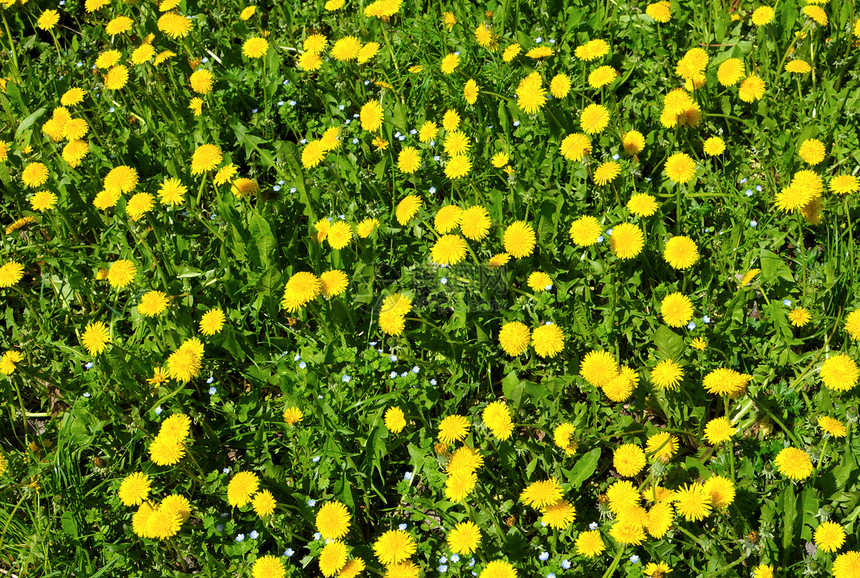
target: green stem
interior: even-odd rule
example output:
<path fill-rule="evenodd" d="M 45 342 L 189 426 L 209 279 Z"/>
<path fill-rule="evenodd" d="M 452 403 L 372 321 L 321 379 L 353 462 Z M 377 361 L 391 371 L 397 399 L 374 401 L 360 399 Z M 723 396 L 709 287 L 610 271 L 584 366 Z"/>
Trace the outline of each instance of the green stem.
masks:
<path fill-rule="evenodd" d="M 625 546 L 621 546 L 614 557 L 611 564 L 604 574 L 602 578 L 608 578 L 612 575 L 619 565 L 621 559 L 625 550 Z"/>

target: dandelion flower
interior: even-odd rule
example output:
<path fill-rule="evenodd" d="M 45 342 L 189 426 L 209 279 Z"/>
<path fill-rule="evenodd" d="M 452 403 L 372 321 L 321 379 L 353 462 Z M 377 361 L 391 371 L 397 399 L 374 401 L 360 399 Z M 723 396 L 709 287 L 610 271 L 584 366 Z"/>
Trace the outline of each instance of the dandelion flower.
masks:
<path fill-rule="evenodd" d="M 319 568 L 321 573 L 326 577 L 335 575 L 345 566 L 348 558 L 348 553 L 346 545 L 337 539 L 326 543 L 321 552 L 319 558 Z"/>
<path fill-rule="evenodd" d="M 307 272 L 299 272 L 292 275 L 285 287 L 281 305 L 291 313 L 295 312 L 319 295 L 322 290 L 322 284 L 318 277 L 311 273 Z"/>
<path fill-rule="evenodd" d="M 806 139 L 801 144 L 798 153 L 802 160 L 808 164 L 815 165 L 823 161 L 826 155 L 826 150 L 824 145 L 819 139 Z"/>
<path fill-rule="evenodd" d="M 179 462 L 186 452 L 184 441 L 167 436 L 158 435 L 149 446 L 149 455 L 152 462 L 159 466 L 172 466 Z"/>
<path fill-rule="evenodd" d="M 600 164 L 593 174 L 594 182 L 598 185 L 602 186 L 610 183 L 620 172 L 620 164 L 614 161 L 609 161 Z"/>
<path fill-rule="evenodd" d="M 555 445 L 564 450 L 565 454 L 569 456 L 575 454 L 578 446 L 577 441 L 571 439 L 577 429 L 570 423 L 566 422 L 557 426 L 553 433 L 553 438 Z"/>
<path fill-rule="evenodd" d="M 528 257 L 534 250 L 536 242 L 536 235 L 534 229 L 527 223 L 523 221 L 516 221 L 507 227 L 504 233 L 504 244 L 506 252 L 516 258 Z"/>
<path fill-rule="evenodd" d="M 830 357 L 821 365 L 820 374 L 822 382 L 828 389 L 836 391 L 846 391 L 852 389 L 858 383 L 858 367 L 854 360 L 843 353 L 839 353 Z"/>
<path fill-rule="evenodd" d="M 709 495 L 711 504 L 713 508 L 722 509 L 730 505 L 734 500 L 736 491 L 732 481 L 722 476 L 716 475 L 710 477 L 703 485 L 704 492 Z"/>
<path fill-rule="evenodd" d="M 788 318 L 791 323 L 793 327 L 802 327 L 806 325 L 811 320 L 811 316 L 808 310 L 802 307 L 798 307 L 791 310 L 788 314 Z"/>
<path fill-rule="evenodd" d="M 668 463 L 678 450 L 678 440 L 668 432 L 663 431 L 649 436 L 646 446 L 646 451 L 653 459 L 657 459 L 664 463 Z"/>
<path fill-rule="evenodd" d="M 643 150 L 645 145 L 645 139 L 641 132 L 634 130 L 632 130 L 625 133 L 622 138 L 622 144 L 625 151 L 628 155 L 633 155 L 637 154 Z"/>
<path fill-rule="evenodd" d="M 228 485 L 227 492 L 228 503 L 234 507 L 242 507 L 251 502 L 253 495 L 258 491 L 259 485 L 259 476 L 253 472 L 245 471 L 239 471 L 231 479 Z"/>
<path fill-rule="evenodd" d="M 610 84 L 619 77 L 618 73 L 612 66 L 601 66 L 590 73 L 588 77 L 588 83 L 593 88 L 598 89 Z"/>
<path fill-rule="evenodd" d="M 592 558 L 601 554 L 605 551 L 605 544 L 598 530 L 592 530 L 579 533 L 575 542 L 576 552 L 581 555 L 587 558 Z"/>
<path fill-rule="evenodd" d="M 335 60 L 342 61 L 349 61 L 357 59 L 363 44 L 354 36 L 346 36 L 336 41 L 332 46 L 330 50 L 330 54 Z"/>
<path fill-rule="evenodd" d="M 553 282 L 551 277 L 544 272 L 536 271 L 530 274 L 527 280 L 527 285 L 536 293 L 545 291 L 552 286 Z"/>
<path fill-rule="evenodd" d="M 730 421 L 725 417 L 721 417 L 710 420 L 706 425 L 704 429 L 704 438 L 712 445 L 717 445 L 725 441 L 730 440 L 733 435 L 737 432 L 737 428 L 732 427 Z"/>
<path fill-rule="evenodd" d="M 224 325 L 226 318 L 224 312 L 219 308 L 213 308 L 204 313 L 199 324 L 200 333 L 207 336 L 215 335 L 221 331 Z"/>
<path fill-rule="evenodd" d="M 829 183 L 829 187 L 831 191 L 838 195 L 844 195 L 856 192 L 860 189 L 860 179 L 853 175 L 839 175 L 832 178 Z"/>
<path fill-rule="evenodd" d="M 197 148 L 192 156 L 191 171 L 192 175 L 198 175 L 215 169 L 221 162 L 223 158 L 222 151 L 218 146 L 211 144 L 204 144 Z"/>
<path fill-rule="evenodd" d="M 837 556 L 833 563 L 832 570 L 834 578 L 857 578 L 857 568 L 860 567 L 860 552 L 856 551 L 848 551 Z M 859 28 L 858 25 L 855 29 Z"/>
<path fill-rule="evenodd" d="M 332 249 L 339 250 L 345 248 L 349 244 L 353 237 L 353 232 L 349 223 L 340 220 L 332 224 L 327 233 L 327 240 Z"/>
<path fill-rule="evenodd" d="M 446 480 L 445 493 L 445 497 L 449 500 L 455 502 L 462 502 L 473 492 L 477 481 L 477 476 L 474 471 L 460 468 L 450 473 Z"/>
<path fill-rule="evenodd" d="M 620 476 L 627 477 L 632 477 L 637 475 L 647 464 L 645 454 L 642 449 L 633 444 L 623 444 L 614 451 L 613 456 L 613 465 Z"/>
<path fill-rule="evenodd" d="M 260 58 L 265 55 L 268 50 L 269 44 L 265 38 L 259 37 L 252 37 L 244 42 L 242 49 L 244 55 L 249 58 L 255 59 Z"/>
<path fill-rule="evenodd" d="M 600 133 L 608 126 L 609 120 L 609 112 L 604 106 L 596 104 L 591 104 L 584 109 L 580 116 L 580 123 L 584 132 L 590 135 Z"/>
<path fill-rule="evenodd" d="M 464 98 L 469 105 L 474 105 L 477 100 L 478 95 L 479 91 L 479 87 L 474 79 L 469 79 L 464 86 L 463 92 Z"/>
<path fill-rule="evenodd" d="M 459 65 L 459 57 L 456 53 L 452 53 L 447 55 L 441 60 L 440 67 L 443 74 L 449 75 L 455 71 Z"/>
<path fill-rule="evenodd" d="M 773 8 L 768 6 L 761 6 L 754 11 L 751 18 L 752 21 L 755 26 L 762 26 L 772 22 L 775 16 L 775 12 Z"/>
<path fill-rule="evenodd" d="M 550 358 L 554 357 L 564 349 L 564 334 L 561 328 L 554 323 L 551 324 L 547 323 L 536 328 L 532 333 L 532 344 L 537 355 L 542 358 Z"/>
<path fill-rule="evenodd" d="M 728 368 L 719 368 L 709 372 L 703 379 L 703 385 L 708 393 L 732 397 L 736 397 L 744 391 L 751 377 L 749 374 L 743 374 Z"/>
<path fill-rule="evenodd" d="M 95 356 L 101 354 L 106 348 L 110 340 L 110 335 L 108 329 L 102 321 L 90 322 L 85 329 L 81 338 L 81 342 L 87 350 L 90 355 Z"/>
<path fill-rule="evenodd" d="M 187 187 L 183 185 L 178 178 L 167 178 L 162 184 L 157 192 L 161 204 L 173 206 L 176 205 L 180 205 L 184 203 L 183 195 L 187 192 Z"/>
<path fill-rule="evenodd" d="M 528 506 L 539 509 L 548 507 L 556 504 L 561 501 L 563 496 L 561 487 L 559 483 L 554 477 L 548 480 L 538 481 L 534 482 L 524 489 L 520 496 L 520 501 Z"/>
<path fill-rule="evenodd" d="M 108 273 L 107 279 L 111 286 L 118 289 L 125 287 L 134 281 L 137 271 L 135 266 L 130 260 L 118 260 L 111 264 Z"/>
<path fill-rule="evenodd" d="M 682 367 L 678 363 L 671 359 L 665 359 L 657 364 L 651 372 L 651 379 L 652 383 L 662 390 L 677 390 L 680 383 L 683 379 L 684 375 Z"/>
<path fill-rule="evenodd" d="M 807 477 L 812 473 L 813 465 L 809 455 L 804 451 L 796 448 L 788 447 L 780 451 L 777 455 L 774 462 L 779 472 L 784 475 L 794 480 L 801 480 Z"/>
<path fill-rule="evenodd" d="M 745 69 L 743 61 L 737 58 L 729 58 L 722 63 L 718 69 L 717 77 L 720 84 L 725 87 L 732 86 L 740 81 L 744 77 Z"/>
<path fill-rule="evenodd" d="M 473 206 L 463 211 L 460 216 L 460 229 L 462 233 L 467 239 L 479 241 L 487 236 L 491 223 L 487 209 L 481 206 Z"/>
<path fill-rule="evenodd" d="M 423 202 L 417 195 L 409 195 L 398 203 L 395 213 L 398 223 L 404 226 L 416 215 Z"/>
<path fill-rule="evenodd" d="M 720 155 L 725 151 L 726 147 L 725 143 L 722 138 L 716 136 L 708 138 L 704 143 L 703 152 L 709 156 L 716 156 Z"/>
<path fill-rule="evenodd" d="M 162 15 L 158 20 L 157 25 L 158 29 L 174 40 L 184 38 L 190 33 L 193 27 L 192 22 L 189 17 L 179 14 L 170 12 Z"/>
<path fill-rule="evenodd" d="M 634 258 L 641 252 L 644 245 L 644 236 L 641 230 L 635 225 L 628 223 L 622 223 L 613 229 L 610 241 L 610 247 L 613 252 L 619 259 L 626 260 Z"/>
<path fill-rule="evenodd" d="M 11 261 L 0 266 L 0 288 L 12 287 L 18 283 L 23 278 L 24 268 L 21 264 L 15 261 Z"/>
<path fill-rule="evenodd" d="M 601 39 L 595 39 L 575 48 L 575 55 L 578 59 L 588 61 L 594 60 L 602 57 L 609 53 L 610 46 L 607 42 Z"/>
<path fill-rule="evenodd" d="M 384 418 L 385 424 L 389 431 L 395 434 L 399 434 L 403 430 L 406 425 L 405 416 L 403 410 L 398 407 L 390 407 L 385 411 Z"/>
<path fill-rule="evenodd" d="M 398 167 L 403 173 L 412 174 L 420 167 L 421 160 L 419 151 L 413 147 L 407 146 L 402 149 L 398 157 Z"/>
<path fill-rule="evenodd" d="M 846 535 L 843 527 L 838 523 L 831 521 L 827 521 L 820 524 L 816 529 L 814 533 L 813 540 L 818 549 L 828 553 L 837 551 L 842 547 L 845 542 Z"/>
<path fill-rule="evenodd" d="M 516 90 L 517 104 L 522 111 L 528 114 L 534 114 L 546 103 L 546 91 L 542 86 L 542 80 L 538 72 L 532 72 L 521 81 Z"/>
<path fill-rule="evenodd" d="M 423 143 L 427 143 L 435 139 L 438 132 L 438 126 L 435 122 L 427 120 L 423 123 L 419 130 L 419 141 Z"/>
<path fill-rule="evenodd" d="M 575 220 L 571 225 L 568 233 L 571 240 L 575 245 L 582 246 L 590 246 L 596 243 L 602 233 L 602 229 L 598 220 L 591 216 L 582 216 Z"/>
<path fill-rule="evenodd" d="M 151 481 L 148 475 L 140 472 L 136 472 L 124 478 L 118 490 L 118 495 L 124 506 L 136 506 L 141 504 L 148 497 L 151 486 Z"/>
<path fill-rule="evenodd" d="M 609 382 L 616 377 L 619 372 L 618 364 L 610 353 L 603 351 L 591 351 L 583 357 L 580 367 L 580 375 L 590 384 L 596 387 L 600 387 Z"/>
<path fill-rule="evenodd" d="M 661 302 L 661 313 L 665 323 L 671 327 L 680 327 L 686 324 L 692 319 L 693 311 L 692 303 L 689 298 L 681 293 L 678 292 L 667 295 Z"/>
<path fill-rule="evenodd" d="M 456 229 L 459 224 L 462 212 L 462 209 L 456 205 L 446 205 L 439 209 L 434 218 L 434 225 L 438 233 L 442 234 L 446 234 Z"/>
<path fill-rule="evenodd" d="M 699 257 L 698 249 L 695 242 L 690 238 L 686 236 L 675 236 L 668 240 L 665 246 L 664 253 L 664 258 L 673 268 L 681 270 L 688 268 L 695 264 Z"/>
<path fill-rule="evenodd" d="M 647 217 L 653 215 L 656 211 L 658 207 L 656 198 L 646 193 L 639 193 L 631 196 L 631 197 L 626 206 L 629 211 L 633 214 L 642 217 Z"/>
<path fill-rule="evenodd" d="M 286 570 L 282 561 L 275 556 L 268 555 L 257 558 L 252 569 L 252 578 L 283 578 L 286 574 Z"/>
<path fill-rule="evenodd" d="M 646 8 L 646 14 L 658 23 L 668 23 L 671 19 L 671 3 L 667 0 L 662 0 L 657 2 L 649 4 Z"/>
<path fill-rule="evenodd" d="M 546 508 L 542 513 L 541 521 L 550 527 L 555 529 L 562 530 L 568 527 L 575 519 L 576 510 L 574 506 L 565 500 L 563 500 L 555 504 Z"/>
<path fill-rule="evenodd" d="M 561 142 L 560 149 L 562 156 L 566 159 L 572 161 L 579 161 L 583 159 L 585 155 L 590 154 L 592 149 L 590 140 L 586 135 L 579 133 L 575 133 L 565 137 Z"/>
<path fill-rule="evenodd" d="M 109 69 L 105 75 L 104 80 L 104 85 L 107 90 L 120 90 L 125 87 L 128 81 L 129 73 L 128 68 L 124 65 L 117 65 Z"/>
<path fill-rule="evenodd" d="M 495 437 L 501 440 L 506 440 L 511 437 L 513 430 L 513 423 L 509 409 L 505 403 L 500 401 L 495 401 L 486 406 L 482 413 L 482 420 Z"/>
<path fill-rule="evenodd" d="M 847 430 L 844 424 L 838 420 L 830 417 L 823 416 L 818 418 L 818 426 L 827 433 L 836 438 L 846 437 L 847 433 Z"/>
<path fill-rule="evenodd" d="M 759 100 L 763 97 L 766 86 L 764 81 L 757 74 L 752 74 L 742 81 L 739 88 L 739 98 L 747 103 Z"/>
<path fill-rule="evenodd" d="M 518 356 L 525 352 L 528 348 L 531 338 L 531 333 L 528 327 L 524 324 L 518 321 L 513 321 L 503 325 L 499 334 L 499 343 L 505 353 L 511 356 Z"/>
<path fill-rule="evenodd" d="M 190 85 L 196 93 L 205 95 L 211 93 L 213 86 L 214 78 L 211 72 L 205 69 L 200 69 L 190 74 L 189 81 Z"/>
<path fill-rule="evenodd" d="M 44 184 L 47 180 L 49 173 L 48 169 L 44 164 L 37 162 L 26 165 L 22 173 L 22 180 L 27 187 L 31 188 L 35 188 Z"/>
<path fill-rule="evenodd" d="M 785 70 L 790 73 L 799 74 L 804 74 L 809 72 L 813 69 L 806 61 L 797 59 L 789 61 L 785 66 Z"/>
<path fill-rule="evenodd" d="M 675 493 L 674 499 L 678 513 L 682 515 L 686 521 L 697 521 L 705 518 L 711 513 L 711 499 L 709 494 L 704 489 L 703 485 L 694 483 L 686 485 L 678 489 Z"/>
<path fill-rule="evenodd" d="M 521 53 L 522 49 L 521 44 L 515 43 L 506 48 L 503 53 L 502 58 L 505 63 L 511 62 L 517 56 Z"/>
<path fill-rule="evenodd" d="M 328 298 L 343 294 L 348 286 L 348 279 L 345 273 L 340 270 L 331 270 L 321 274 L 319 278 L 322 285 L 322 293 Z"/>
<path fill-rule="evenodd" d="M 571 89 L 572 83 L 568 75 L 560 73 L 554 76 L 550 82 L 550 92 L 556 99 L 562 99 L 568 95 Z"/>
<path fill-rule="evenodd" d="M 325 504 L 321 507 L 316 516 L 315 524 L 323 539 L 339 539 L 346 535 L 350 526 L 350 515 L 345 505 L 338 501 L 333 501 Z"/>
<path fill-rule="evenodd" d="M 475 552 L 480 544 L 481 540 L 481 532 L 477 525 L 470 521 L 465 521 L 457 524 L 448 532 L 447 541 L 449 547 L 453 553 L 461 555 L 469 555 Z"/>
<path fill-rule="evenodd" d="M 446 417 L 439 423 L 439 429 L 438 438 L 440 442 L 450 444 L 465 439 L 469 431 L 469 424 L 467 420 L 464 416 L 454 414 Z"/>
<path fill-rule="evenodd" d="M 23 360 L 23 354 L 17 351 L 9 350 L 4 353 L 0 359 L 0 373 L 7 375 L 11 375 L 16 370 L 16 364 Z"/>
<path fill-rule="evenodd" d="M 695 161 L 685 153 L 675 153 L 667 159 L 664 168 L 664 172 L 669 180 L 675 183 L 689 183 L 695 175 Z"/>
<path fill-rule="evenodd" d="M 381 128 L 384 118 L 384 112 L 379 100 L 371 100 L 362 106 L 360 113 L 361 128 L 370 132 L 375 132 Z"/>
<path fill-rule="evenodd" d="M 381 563 L 388 566 L 402 562 L 409 559 L 416 552 L 416 544 L 414 540 L 407 532 L 400 530 L 389 530 L 381 535 L 374 543 L 373 548 L 375 554 Z"/>
<path fill-rule="evenodd" d="M 160 291 L 151 291 L 144 294 L 141 298 L 137 308 L 138 313 L 142 316 L 147 317 L 151 317 L 159 314 L 166 310 L 169 302 L 166 294 Z"/>
<path fill-rule="evenodd" d="M 284 410 L 282 416 L 284 420 L 288 425 L 293 426 L 299 422 L 303 419 L 303 413 L 300 408 L 294 407 L 289 407 Z"/>

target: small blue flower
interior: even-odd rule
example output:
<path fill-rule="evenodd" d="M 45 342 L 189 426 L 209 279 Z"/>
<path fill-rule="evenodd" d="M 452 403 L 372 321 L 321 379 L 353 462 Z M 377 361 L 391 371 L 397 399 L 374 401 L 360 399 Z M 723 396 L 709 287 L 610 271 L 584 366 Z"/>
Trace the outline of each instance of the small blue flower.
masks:
<path fill-rule="evenodd" d="M 598 237 L 597 242 L 600 243 L 604 241 L 604 237 L 602 235 Z"/>
<path fill-rule="evenodd" d="M 92 395 L 88 392 L 84 392 L 86 393 L 83 393 L 83 397 L 86 398 L 88 398 Z"/>
<path fill-rule="evenodd" d="M 365 86 L 369 85 L 370 81 L 369 80 L 365 80 L 364 83 Z"/>
<path fill-rule="evenodd" d="M 459 555 L 455 553 L 454 555 L 453 553 L 450 559 L 452 563 L 453 562 L 456 563 L 460 561 L 460 559 Z"/>
<path fill-rule="evenodd" d="M 273 189 L 275 192 L 279 192 L 281 188 L 279 185 L 275 185 L 274 184 Z"/>
<path fill-rule="evenodd" d="M 230 515 L 229 514 L 228 512 L 222 512 L 221 514 L 220 512 L 220 517 L 225 518 Z"/>
<path fill-rule="evenodd" d="M 93 366 L 93 362 L 88 362 L 83 366 L 87 369 L 91 369 Z"/>
<path fill-rule="evenodd" d="M 154 409 L 156 415 L 160 415 L 162 412 L 163 411 L 161 407 L 159 406 Z"/>
<path fill-rule="evenodd" d="M 408 374 L 408 372 L 404 372 L 399 375 L 402 377 L 406 377 Z"/>
<path fill-rule="evenodd" d="M 551 573 L 548 573 L 546 578 L 556 578 L 556 575 L 554 573 L 550 572 Z"/>
<path fill-rule="evenodd" d="M 293 100 L 289 100 L 288 103 L 291 106 L 295 107 L 297 103 Z"/>
<path fill-rule="evenodd" d="M 245 535 L 240 533 L 235 537 L 235 541 L 238 542 L 244 541 Z"/>
<path fill-rule="evenodd" d="M 431 147 L 435 146 L 435 140 L 431 140 L 429 144 L 430 148 Z"/>
<path fill-rule="evenodd" d="M 304 138 L 300 140 L 300 144 L 304 144 L 303 145 L 307 143 L 307 139 L 304 139 Z"/>
<path fill-rule="evenodd" d="M 417 133 L 417 130 L 413 128 L 409 132 L 409 134 L 414 135 Z"/>
<path fill-rule="evenodd" d="M 352 140 L 353 145 L 354 144 L 358 144 L 359 140 L 360 139 L 354 138 Z"/>
<path fill-rule="evenodd" d="M 355 119 L 359 118 L 360 115 L 358 114 L 353 114 L 353 118 Z"/>
<path fill-rule="evenodd" d="M 708 315 L 702 317 L 702 320 L 705 324 L 709 324 L 711 320 L 711 319 Z"/>
<path fill-rule="evenodd" d="M 639 556 L 634 554 L 629 559 L 631 563 L 638 563 L 640 559 Z"/>
<path fill-rule="evenodd" d="M 443 573 L 447 571 L 448 567 L 448 566 L 444 564 L 440 564 L 437 569 L 439 573 Z"/>
<path fill-rule="evenodd" d="M 784 299 L 786 300 L 783 300 L 783 304 L 787 307 L 791 306 L 792 305 L 792 301 L 788 299 Z"/>
<path fill-rule="evenodd" d="M 295 552 L 292 548 L 288 548 L 284 553 L 284 556 L 288 557 L 292 557 L 295 553 Z"/>
<path fill-rule="evenodd" d="M 404 523 L 400 523 L 402 524 L 399 524 L 398 528 L 400 531 L 404 531 L 408 528 L 408 524 Z"/>
<path fill-rule="evenodd" d="M 372 347 L 374 347 L 376 346 L 378 342 L 377 341 L 373 341 L 368 344 Z"/>
<path fill-rule="evenodd" d="M 398 375 L 396 371 L 392 371 L 390 374 L 390 378 L 393 379 L 395 379 L 397 376 Z"/>
<path fill-rule="evenodd" d="M 255 530 L 249 534 L 249 536 L 252 540 L 256 540 L 259 536 L 259 533 Z"/>
<path fill-rule="evenodd" d="M 398 358 L 396 355 L 392 354 L 391 356 L 390 354 L 390 361 L 395 362 L 399 359 Z"/>
<path fill-rule="evenodd" d="M 741 178 L 740 183 L 742 184 L 746 183 L 748 179 L 745 177 L 743 178 Z"/>
<path fill-rule="evenodd" d="M 347 383 L 350 381 L 351 377 L 348 375 L 344 374 L 342 377 L 342 382 Z"/>
<path fill-rule="evenodd" d="M 217 392 L 217 388 L 213 386 L 209 388 L 209 394 L 212 395 L 216 394 Z"/>
<path fill-rule="evenodd" d="M 562 568 L 566 570 L 570 568 L 571 568 L 572 563 L 568 560 L 566 559 L 564 560 L 563 560 L 561 564 Z"/>
<path fill-rule="evenodd" d="M 394 135 L 394 138 L 399 138 L 401 134 L 400 131 L 396 131 Z"/>
<path fill-rule="evenodd" d="M 302 369 L 306 368 L 306 362 L 302 361 L 299 364 L 299 368 Z"/>
<path fill-rule="evenodd" d="M 231 471 L 229 467 L 226 467 L 222 469 L 222 473 L 224 474 L 228 474 Z"/>
<path fill-rule="evenodd" d="M 338 104 L 338 108 L 341 112 L 342 111 L 345 109 L 345 105 L 341 104 L 339 106 Z"/>
<path fill-rule="evenodd" d="M 436 193 L 436 188 L 432 186 L 428 189 L 429 193 L 434 194 Z"/>
<path fill-rule="evenodd" d="M 618 160 L 620 157 L 620 155 L 616 153 L 617 154 L 614 154 L 612 158 L 614 159 L 612 160 Z"/>
<path fill-rule="evenodd" d="M 282 100 L 281 100 L 280 101 L 279 100 L 277 104 L 280 108 L 281 107 L 286 103 Z"/>
<path fill-rule="evenodd" d="M 296 353 L 295 358 L 294 356 L 294 361 L 298 361 L 302 358 L 301 357 L 300 353 Z"/>
<path fill-rule="evenodd" d="M 219 533 L 223 532 L 224 528 L 224 526 L 223 524 L 219 524 L 215 526 L 215 530 Z"/>
<path fill-rule="evenodd" d="M 204 57 L 201 59 L 201 63 L 207 63 L 209 61 L 208 57 Z"/>
<path fill-rule="evenodd" d="M 257 112 L 258 114 L 258 110 L 259 109 L 256 108 L 252 109 L 252 113 L 256 114 Z"/>
<path fill-rule="evenodd" d="M 405 140 L 406 137 L 404 135 L 400 135 L 402 136 L 397 137 L 399 141 L 401 141 Z"/>
<path fill-rule="evenodd" d="M 433 158 L 434 162 L 439 162 L 440 158 L 440 156 L 438 155 L 434 155 Z"/>
<path fill-rule="evenodd" d="M 79 61 L 80 62 L 77 62 L 76 66 L 79 67 L 80 67 L 84 64 L 83 63 Z"/>
<path fill-rule="evenodd" d="M 474 558 L 471 558 L 469 562 L 469 567 L 473 567 L 475 564 L 476 563 Z"/>
<path fill-rule="evenodd" d="M 687 326 L 688 329 L 691 330 L 695 329 L 696 328 L 696 324 L 695 323 L 691 321 Z"/>
<path fill-rule="evenodd" d="M 440 283 L 444 284 L 443 285 L 447 284 L 448 281 L 446 277 L 442 277 L 440 280 Z"/>
<path fill-rule="evenodd" d="M 322 456 L 314 456 L 312 459 L 313 463 L 317 463 L 320 461 L 321 457 Z"/>
<path fill-rule="evenodd" d="M 207 384 L 210 384 L 214 382 L 214 377 L 210 376 L 206 381 Z"/>
<path fill-rule="evenodd" d="M 764 188 L 760 185 L 756 185 L 755 187 L 756 191 L 761 192 L 763 189 Z"/>
<path fill-rule="evenodd" d="M 455 51 L 455 55 L 458 56 L 459 56 L 460 52 L 459 51 Z"/>
<path fill-rule="evenodd" d="M 406 471 L 404 474 L 404 480 L 407 481 L 411 480 L 413 476 L 413 472 L 411 471 Z"/>
<path fill-rule="evenodd" d="M 345 125 L 349 125 L 352 121 L 351 119 L 347 119 L 345 122 Z"/>
<path fill-rule="evenodd" d="M 316 532 L 314 535 L 314 540 L 320 540 L 321 538 L 321 534 L 320 532 Z"/>
<path fill-rule="evenodd" d="M 115 110 L 114 106 L 109 108 L 109 113 L 113 113 Z"/>
<path fill-rule="evenodd" d="M 296 187 L 292 187 L 290 190 L 291 193 L 295 193 L 297 192 L 297 188 Z"/>
<path fill-rule="evenodd" d="M 417 366 L 413 366 L 412 370 L 412 373 L 417 374 L 420 372 L 420 368 Z"/>
<path fill-rule="evenodd" d="M 613 229 L 611 228 L 606 231 L 607 236 L 611 236 L 613 232 Z"/>
<path fill-rule="evenodd" d="M 750 226 L 752 227 L 756 227 L 758 223 L 754 220 L 751 220 L 750 222 Z"/>
<path fill-rule="evenodd" d="M 535 41 L 537 43 L 541 43 L 543 39 L 541 38 L 543 37 L 537 37 Z"/>
<path fill-rule="evenodd" d="M 598 529 L 598 523 L 594 522 L 591 522 L 588 527 L 589 527 L 589 529 L 593 531 Z"/>
<path fill-rule="evenodd" d="M 751 189 L 747 189 L 745 192 L 745 194 L 747 197 L 751 197 L 753 194 L 752 190 Z"/>
<path fill-rule="evenodd" d="M 431 379 L 430 382 L 430 384 L 434 386 L 437 385 L 437 381 L 435 379 Z"/>
<path fill-rule="evenodd" d="M 309 507 L 315 507 L 316 502 L 317 501 L 313 499 L 309 499 L 307 503 Z M 318 539 L 320 538 L 315 538 Z"/>
<path fill-rule="evenodd" d="M 555 44 L 556 40 L 554 38 L 550 38 L 549 41 L 550 44 Z"/>
<path fill-rule="evenodd" d="M 514 127 L 518 127 L 520 124 L 520 122 L 519 121 L 515 121 L 513 124 Z"/>
<path fill-rule="evenodd" d="M 539 555 L 539 560 L 541 561 L 545 561 L 549 559 L 549 553 L 544 551 Z"/>

